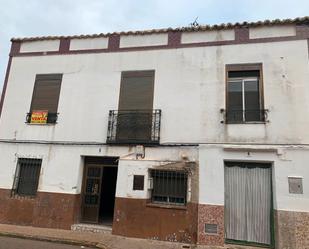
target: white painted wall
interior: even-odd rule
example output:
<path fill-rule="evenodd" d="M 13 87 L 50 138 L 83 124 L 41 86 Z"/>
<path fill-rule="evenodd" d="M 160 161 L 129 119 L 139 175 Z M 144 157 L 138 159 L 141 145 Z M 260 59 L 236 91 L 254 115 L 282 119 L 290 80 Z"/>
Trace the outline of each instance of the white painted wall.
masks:
<path fill-rule="evenodd" d="M 273 26 L 267 26 L 253 27 L 249 28 L 249 37 L 250 39 L 261 38 L 282 37 L 283 36 L 295 36 L 296 34 L 296 29 L 295 25 L 275 25 Z"/>
<path fill-rule="evenodd" d="M 121 48 L 130 47 L 149 46 L 163 45 L 167 45 L 168 39 L 168 35 L 167 33 L 163 33 L 161 34 L 141 35 L 126 35 L 120 36 L 120 46 Z"/>
<path fill-rule="evenodd" d="M 117 187 L 117 197 L 146 198 L 147 192 L 132 190 L 133 178 L 131 183 L 130 178 L 134 174 L 139 173 L 147 174 L 147 169 L 157 165 L 163 165 L 172 162 L 182 160 L 181 155 L 186 154 L 189 160 L 198 160 L 198 152 L 196 147 L 147 148 L 145 151 L 145 158 L 136 160 L 133 147 L 119 146 L 103 146 L 95 145 L 87 146 L 83 145 L 79 146 L 30 144 L 19 144 L 9 143 L 11 144 L 0 143 L 0 155 L 1 159 L 0 176 L 0 188 L 11 189 L 13 185 L 14 177 L 17 164 L 17 159 L 22 157 L 31 158 L 42 158 L 42 162 L 41 173 L 39 181 L 38 191 L 75 194 L 81 192 L 84 162 L 83 156 L 113 156 L 120 157 L 119 164 Z M 144 176 L 146 180 L 148 176 Z"/>
<path fill-rule="evenodd" d="M 60 40 L 45 40 L 43 41 L 34 41 L 24 42 L 22 43 L 20 48 L 20 52 L 42 52 L 53 51 L 57 51 L 59 50 Z"/>
<path fill-rule="evenodd" d="M 224 146 L 201 146 L 199 150 L 200 173 L 199 192 L 199 202 L 205 204 L 224 205 L 224 160 L 263 162 L 269 162 L 273 164 L 273 191 L 274 209 L 280 210 L 299 211 L 309 211 L 309 183 L 308 185 L 309 172 L 307 169 L 306 163 L 309 159 L 309 147 L 303 148 L 281 147 L 282 156 L 274 152 L 251 152 L 249 156 L 246 151 L 224 151 L 223 147 Z M 303 194 L 289 194 L 288 180 L 288 176 L 299 176 L 303 177 Z M 259 148 L 263 149 L 269 147 L 261 145 Z M 249 148 L 245 146 L 241 146 L 244 148 Z M 276 146 L 272 148 L 281 148 Z M 224 147 L 229 147 L 226 144 Z"/>
<path fill-rule="evenodd" d="M 96 38 L 78 39 L 71 39 L 70 44 L 70 50 L 78 50 L 97 49 L 104 49 L 108 47 L 108 38 L 106 37 L 99 37 L 101 38 Z"/>
<path fill-rule="evenodd" d="M 121 147 L 100 146 L 96 145 L 90 146 L 37 145 L 21 144 L 8 144 L 0 143 L 1 166 L 0 171 L 0 188 L 12 189 L 13 181 L 18 157 L 31 157 L 43 159 L 38 191 L 74 194 L 80 193 L 83 173 L 83 156 L 120 156 L 118 171 L 116 197 L 148 199 L 151 193 L 147 190 L 149 169 L 159 165 L 164 165 L 176 161 L 181 161 L 181 154 L 187 154 L 190 161 L 199 161 L 199 203 L 204 204 L 224 205 L 224 160 L 263 162 L 269 162 L 273 164 L 273 180 L 274 208 L 279 210 L 300 211 L 309 211 L 309 187 L 308 183 L 309 173 L 305 164 L 309 159 L 309 147 L 266 146 L 262 145 L 253 147 L 262 149 L 261 151 L 251 152 L 249 156 L 246 150 L 242 151 L 227 151 L 223 148 L 235 148 L 235 146 L 227 145 L 200 145 L 199 149 L 195 147 L 176 147 L 146 148 L 145 159 L 136 160 L 133 148 L 119 146 Z M 288 181 L 288 176 L 298 176 L 303 177 L 303 194 L 289 194 Z M 145 191 L 133 191 L 133 174 L 145 175 Z M 269 149 L 279 149 L 279 153 L 271 151 L 267 152 L 262 150 Z M 242 146 L 238 145 L 237 148 L 254 148 L 249 146 Z M 190 190 L 188 194 L 190 200 Z"/>
<path fill-rule="evenodd" d="M 309 144 L 309 134 L 307 130 L 309 122 L 309 94 L 308 87 L 309 77 L 307 40 L 270 43 L 249 44 L 147 51 L 24 57 L 13 57 L 12 65 L 0 125 L 0 139 L 95 142 L 105 143 L 107 134 L 108 112 L 112 109 L 117 109 L 120 83 L 121 71 L 155 69 L 154 109 L 162 109 L 161 132 L 161 143 L 213 143 L 224 144 L 229 143 L 294 144 L 298 143 Z M 307 183 L 308 171 L 305 164 L 309 159 L 308 149 L 287 149 L 282 157 L 272 152 L 256 152 L 248 159 L 245 152 L 226 152 L 219 146 L 200 146 L 200 152 L 185 148 L 146 148 L 146 160 L 136 162 L 126 155 L 132 153 L 133 148 L 128 147 L 92 146 L 61 146 L 4 144 L 0 142 L 0 188 L 11 188 L 16 166 L 16 156 L 38 156 L 43 158 L 42 173 L 38 191 L 69 193 L 80 193 L 83 165 L 80 157 L 84 155 L 107 156 L 121 156 L 119 167 L 119 182 L 117 188 L 117 196 L 135 198 L 147 198 L 147 191 L 132 193 L 130 177 L 135 173 L 141 173 L 160 162 L 180 159 L 182 154 L 187 153 L 191 161 L 200 161 L 200 202 L 205 203 L 222 205 L 224 201 L 223 159 L 274 161 L 274 180 L 275 208 L 283 210 L 308 211 L 309 203 L 308 199 L 309 187 Z M 225 63 L 263 63 L 265 109 L 269 109 L 269 123 L 265 124 L 228 125 L 219 123 L 222 119 L 220 109 L 225 107 Z M 59 116 L 58 124 L 46 126 L 32 125 L 25 124 L 25 117 L 30 107 L 35 75 L 45 73 L 63 73 L 63 78 L 58 108 Z M 293 175 L 304 176 L 304 195 L 292 195 L 288 193 L 287 177 Z"/>
<path fill-rule="evenodd" d="M 268 143 L 309 143 L 309 133 L 306 131 L 309 123 L 309 95 L 308 86 L 309 78 L 307 41 L 295 41 L 238 45 L 218 46 L 194 48 L 131 52 L 85 54 L 26 57 L 14 57 L 8 84 L 0 125 L 0 138 L 4 139 L 72 141 L 90 141 L 105 142 L 107 134 L 108 114 L 109 110 L 118 109 L 118 103 L 121 71 L 155 69 L 154 108 L 162 109 L 161 132 L 161 143 L 243 142 Z M 269 110 L 269 123 L 265 124 L 228 125 L 219 123 L 223 119 L 220 109 L 225 107 L 225 64 L 242 63 L 256 63 L 263 62 L 264 88 L 264 96 L 265 108 Z M 59 123 L 53 126 L 42 126 L 25 124 L 25 117 L 30 107 L 35 75 L 45 73 L 64 73 L 59 102 Z"/>
<path fill-rule="evenodd" d="M 234 29 L 230 29 L 232 30 L 219 30 L 213 31 L 193 32 L 186 32 L 182 33 L 181 40 L 182 43 L 191 43 L 210 42 L 217 41 L 234 40 L 235 38 L 235 34 Z"/>

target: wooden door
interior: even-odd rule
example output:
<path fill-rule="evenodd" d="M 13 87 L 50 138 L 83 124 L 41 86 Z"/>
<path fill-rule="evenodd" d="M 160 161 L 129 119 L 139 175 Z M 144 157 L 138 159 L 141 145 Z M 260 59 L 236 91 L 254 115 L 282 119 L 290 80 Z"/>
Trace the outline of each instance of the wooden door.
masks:
<path fill-rule="evenodd" d="M 101 179 L 102 181 L 103 168 L 102 166 L 94 165 L 85 165 L 84 180 L 83 188 L 82 209 L 82 222 L 98 223 L 100 207 Z"/>

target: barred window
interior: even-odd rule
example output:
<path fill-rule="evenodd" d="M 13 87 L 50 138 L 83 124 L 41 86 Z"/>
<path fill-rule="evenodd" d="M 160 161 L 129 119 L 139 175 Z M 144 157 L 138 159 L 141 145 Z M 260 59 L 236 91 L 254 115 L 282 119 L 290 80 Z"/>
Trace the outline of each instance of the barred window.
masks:
<path fill-rule="evenodd" d="M 152 203 L 160 203 L 178 205 L 185 205 L 187 197 L 187 173 L 184 171 L 180 171 L 158 170 L 151 170 L 151 176 L 153 180 L 152 199 Z"/>
<path fill-rule="evenodd" d="M 15 176 L 12 192 L 12 195 L 29 196 L 35 196 L 37 191 L 38 184 L 40 172 L 41 167 L 42 159 L 24 158 L 19 158 L 18 161 Z"/>

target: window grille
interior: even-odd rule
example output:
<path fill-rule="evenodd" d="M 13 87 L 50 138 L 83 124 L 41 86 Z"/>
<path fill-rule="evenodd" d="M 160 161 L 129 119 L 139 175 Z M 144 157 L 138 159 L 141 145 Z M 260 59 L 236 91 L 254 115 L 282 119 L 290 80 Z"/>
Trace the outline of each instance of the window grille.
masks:
<path fill-rule="evenodd" d="M 41 167 L 42 159 L 24 158 L 19 158 L 17 164 L 14 182 L 12 190 L 12 195 L 29 196 L 35 196 L 37 191 L 38 184 L 40 172 Z"/>
<path fill-rule="evenodd" d="M 180 171 L 158 170 L 151 170 L 151 176 L 153 180 L 152 199 L 152 203 L 158 203 L 178 205 L 185 205 L 187 200 L 187 173 L 184 171 Z"/>

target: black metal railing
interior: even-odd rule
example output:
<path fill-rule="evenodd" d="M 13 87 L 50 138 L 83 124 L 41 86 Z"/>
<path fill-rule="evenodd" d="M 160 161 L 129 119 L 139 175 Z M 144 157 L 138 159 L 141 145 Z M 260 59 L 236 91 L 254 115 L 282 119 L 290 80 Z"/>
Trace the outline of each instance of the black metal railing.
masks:
<path fill-rule="evenodd" d="M 57 123 L 58 115 L 58 113 L 50 113 L 49 111 L 47 118 L 47 124 L 53 124 Z M 26 118 L 26 123 L 31 123 L 31 119 L 32 113 L 30 112 L 31 113 L 27 113 Z"/>
<path fill-rule="evenodd" d="M 227 110 L 221 109 L 221 113 L 223 114 L 224 121 L 223 119 L 222 123 L 245 123 L 264 122 L 268 122 L 268 110 L 266 109 L 252 110 Z"/>
<path fill-rule="evenodd" d="M 110 110 L 109 115 L 108 128 L 107 143 L 124 144 L 158 144 L 160 139 L 160 132 L 161 110 L 156 109 L 152 110 Z"/>

